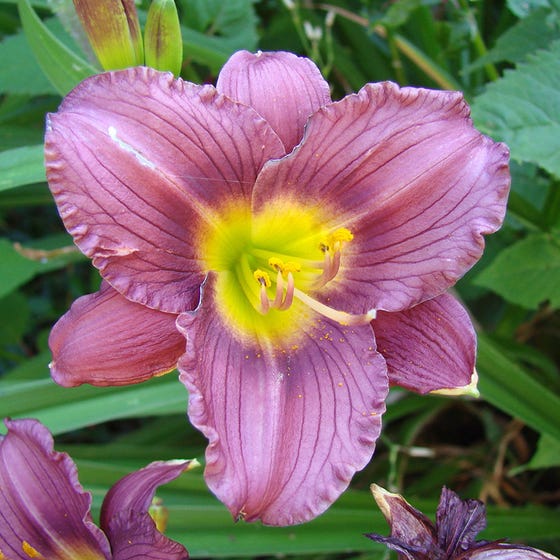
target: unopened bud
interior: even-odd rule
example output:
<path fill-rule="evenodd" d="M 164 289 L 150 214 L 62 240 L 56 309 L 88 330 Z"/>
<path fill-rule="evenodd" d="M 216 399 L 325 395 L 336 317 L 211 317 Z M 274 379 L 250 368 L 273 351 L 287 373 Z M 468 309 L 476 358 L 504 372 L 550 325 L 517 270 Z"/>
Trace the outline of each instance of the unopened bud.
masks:
<path fill-rule="evenodd" d="M 170 71 L 179 76 L 182 64 L 183 48 L 181 30 L 177 11 L 174 0 L 154 0 L 150 6 L 148 13 L 144 37 L 145 47 L 145 64 L 161 71 Z"/>
<path fill-rule="evenodd" d="M 98 60 L 104 70 L 120 69 L 132 66 L 142 65 L 144 61 L 144 52 L 140 27 L 137 11 L 133 0 L 73 0 L 76 11 Z"/>

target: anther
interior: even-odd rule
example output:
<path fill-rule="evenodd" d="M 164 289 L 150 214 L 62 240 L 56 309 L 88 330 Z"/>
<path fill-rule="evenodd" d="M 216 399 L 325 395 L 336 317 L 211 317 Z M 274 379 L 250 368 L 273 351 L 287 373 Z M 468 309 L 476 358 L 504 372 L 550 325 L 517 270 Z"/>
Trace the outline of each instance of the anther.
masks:
<path fill-rule="evenodd" d="M 260 285 L 260 313 L 265 314 L 269 312 L 270 306 L 270 302 L 268 298 L 267 292 L 267 288 L 271 287 L 271 281 L 269 275 L 265 272 L 259 269 L 254 271 L 253 275 L 255 279 Z"/>
<path fill-rule="evenodd" d="M 258 269 L 253 272 L 254 279 L 258 281 L 261 285 L 267 288 L 271 286 L 271 281 L 269 276 L 267 272 Z"/>

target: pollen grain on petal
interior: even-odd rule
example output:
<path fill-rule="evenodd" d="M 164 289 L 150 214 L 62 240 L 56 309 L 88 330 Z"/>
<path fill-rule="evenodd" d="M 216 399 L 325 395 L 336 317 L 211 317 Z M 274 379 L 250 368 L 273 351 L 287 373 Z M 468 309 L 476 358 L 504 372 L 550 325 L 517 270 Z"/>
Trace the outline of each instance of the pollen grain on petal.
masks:
<path fill-rule="evenodd" d="M 44 560 L 44 556 L 26 541 L 24 540 L 22 543 L 22 549 L 25 554 L 30 558 L 37 558 L 43 560 Z"/>

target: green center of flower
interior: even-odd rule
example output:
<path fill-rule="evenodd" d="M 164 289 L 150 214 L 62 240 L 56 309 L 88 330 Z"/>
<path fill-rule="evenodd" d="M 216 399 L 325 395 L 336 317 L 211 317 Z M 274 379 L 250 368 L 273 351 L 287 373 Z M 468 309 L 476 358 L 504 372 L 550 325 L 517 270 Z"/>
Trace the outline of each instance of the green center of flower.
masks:
<path fill-rule="evenodd" d="M 224 213 L 221 220 L 206 233 L 203 248 L 207 269 L 218 273 L 217 286 L 217 305 L 226 322 L 242 336 L 286 340 L 286 336 L 300 329 L 318 313 L 346 325 L 367 323 L 374 317 L 370 314 L 354 315 L 333 309 L 318 301 L 314 296 L 341 273 L 341 259 L 346 246 L 354 237 L 348 228 L 340 227 L 330 230 L 326 228 L 319 210 L 311 210 L 287 203 L 272 205 L 256 216 L 244 209 L 236 208 Z"/>

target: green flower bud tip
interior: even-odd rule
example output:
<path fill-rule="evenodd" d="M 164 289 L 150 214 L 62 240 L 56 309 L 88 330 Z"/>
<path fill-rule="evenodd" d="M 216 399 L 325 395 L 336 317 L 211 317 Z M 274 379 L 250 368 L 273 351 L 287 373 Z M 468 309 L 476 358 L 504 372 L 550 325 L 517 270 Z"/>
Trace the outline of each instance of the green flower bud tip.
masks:
<path fill-rule="evenodd" d="M 154 0 L 150 6 L 148 13 L 144 37 L 145 51 L 145 64 L 161 71 L 172 71 L 177 77 L 180 73 L 183 55 L 183 50 L 181 30 L 177 11 L 174 0 Z"/>

